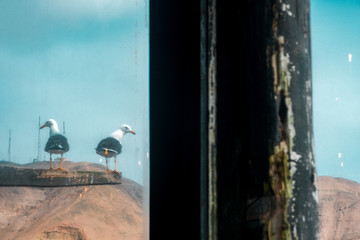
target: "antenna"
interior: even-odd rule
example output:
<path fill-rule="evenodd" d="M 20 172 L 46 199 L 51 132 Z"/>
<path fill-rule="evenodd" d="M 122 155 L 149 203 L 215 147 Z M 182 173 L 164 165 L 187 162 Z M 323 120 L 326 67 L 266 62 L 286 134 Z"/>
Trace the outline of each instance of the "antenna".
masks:
<path fill-rule="evenodd" d="M 65 121 L 63 121 L 63 133 L 64 137 L 66 133 L 65 130 Z M 64 159 L 67 153 L 64 153 L 63 157 L 64 155 Z"/>
<path fill-rule="evenodd" d="M 41 145 L 40 132 L 40 128 L 41 124 L 40 120 L 40 116 L 39 115 L 38 130 L 38 148 L 37 161 L 41 161 Z"/>
<path fill-rule="evenodd" d="M 11 162 L 11 128 L 9 131 L 9 139 L 8 154 L 8 161 Z"/>

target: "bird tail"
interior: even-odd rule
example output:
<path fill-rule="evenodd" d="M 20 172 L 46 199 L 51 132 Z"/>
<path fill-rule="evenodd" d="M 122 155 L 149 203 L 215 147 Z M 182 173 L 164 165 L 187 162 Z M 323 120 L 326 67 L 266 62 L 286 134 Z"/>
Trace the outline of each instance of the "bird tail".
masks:
<path fill-rule="evenodd" d="M 113 153 L 118 154 L 118 152 L 114 150 L 106 148 L 100 147 L 102 148 L 95 148 L 97 152 L 98 151 L 103 151 L 107 154 L 109 152 Z"/>

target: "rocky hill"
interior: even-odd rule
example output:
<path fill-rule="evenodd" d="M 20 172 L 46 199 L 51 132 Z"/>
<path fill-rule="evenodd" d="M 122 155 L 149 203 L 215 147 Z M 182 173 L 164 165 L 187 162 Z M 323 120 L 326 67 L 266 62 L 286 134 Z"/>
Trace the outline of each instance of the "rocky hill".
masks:
<path fill-rule="evenodd" d="M 49 239 L 64 240 L 116 240 L 120 239 L 129 240 L 144 239 L 144 228 L 143 187 L 129 179 L 123 178 L 121 185 L 109 185 L 47 188 L 15 187 L 0 187 L 0 240 L 45 240 Z M 360 239 L 360 184 L 346 179 L 323 176 L 319 176 L 318 180 L 320 228 L 321 240 Z M 101 165 L 83 162 L 64 162 L 63 166 L 70 170 L 105 171 L 105 167 Z M 30 168 L 49 168 L 49 162 L 41 162 L 24 165 L 19 165 L 0 161 L 0 165 Z"/>
<path fill-rule="evenodd" d="M 1 187 L 0 192 L 0 239 L 5 240 L 13 240 L 17 239 L 36 240 L 54 239 L 59 240 L 95 240 L 99 239 L 104 240 L 126 239 L 133 240 L 143 239 L 144 231 L 143 187 L 129 179 L 123 178 L 121 185 L 108 185 L 48 188 L 16 187 Z M 87 163 L 64 162 L 63 166 L 70 170 L 106 171 L 103 165 Z M 19 166 L 19 165 L 3 162 L 2 165 L 11 165 L 19 167 L 40 168 L 49 168 L 49 162 L 42 162 Z"/>
<path fill-rule="evenodd" d="M 321 240 L 340 240 L 338 239 L 351 240 L 360 239 L 360 229 L 359 225 L 360 221 L 360 184 L 356 182 L 344 179 L 324 176 L 320 176 L 318 180 L 319 196 L 320 233 L 321 237 Z"/>

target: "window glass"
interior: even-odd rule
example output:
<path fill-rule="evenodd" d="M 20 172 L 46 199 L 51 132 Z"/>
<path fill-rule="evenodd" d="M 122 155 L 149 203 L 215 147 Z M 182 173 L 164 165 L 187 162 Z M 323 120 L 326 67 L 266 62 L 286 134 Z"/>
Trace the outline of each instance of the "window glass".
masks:
<path fill-rule="evenodd" d="M 360 135 L 360 60 L 360 32 L 358 27 L 360 22 L 360 2 L 353 0 L 342 1 L 338 0 L 329 1 L 321 0 L 313 0 L 311 4 L 311 23 L 313 75 L 314 130 L 316 159 L 319 178 L 319 198 L 321 229 L 321 239 L 344 239 L 349 238 L 356 239 L 360 237 L 356 223 L 358 218 L 352 213 L 356 212 L 359 195 L 360 169 L 359 153 Z"/>
<path fill-rule="evenodd" d="M 46 1 L 40 0 L 28 0 L 12 1 L 0 1 L 0 147 L 0 165 L 10 165 L 22 168 L 49 168 L 50 153 L 43 151 L 50 136 L 49 128 L 38 129 L 50 119 L 57 121 L 59 132 L 67 138 L 70 150 L 64 153 L 63 168 L 67 170 L 89 170 L 106 172 L 106 162 L 104 156 L 98 155 L 95 149 L 101 140 L 109 136 L 124 124 L 128 124 L 136 134 L 127 133 L 121 141 L 122 151 L 117 157 L 117 170 L 122 173 L 123 184 L 110 186 L 107 193 L 96 186 L 70 187 L 77 198 L 69 198 L 63 215 L 58 215 L 63 221 L 50 220 L 44 225 L 45 217 L 39 211 L 27 212 L 26 208 L 39 208 L 44 201 L 52 202 L 45 196 L 52 188 L 34 188 L 30 187 L 4 188 L 1 202 L 16 196 L 20 199 L 14 206 L 0 205 L 0 232 L 1 239 L 15 239 L 11 232 L 22 230 L 24 234 L 31 228 L 36 229 L 31 234 L 50 235 L 54 229 L 70 229 L 77 226 L 87 236 L 103 235 L 105 239 L 140 239 L 147 234 L 149 136 L 148 87 L 148 1 L 82 0 L 75 1 L 65 0 Z M 106 222 L 115 229 L 111 235 L 103 225 L 97 230 L 89 230 L 93 223 L 83 224 L 86 208 L 90 208 L 88 217 L 97 219 L 99 225 Z M 17 207 L 24 218 L 12 218 L 5 207 Z M 92 205 L 75 208 L 70 206 L 80 203 L 87 193 L 92 194 L 88 199 Z M 55 171 L 59 171 L 60 154 L 53 154 L 52 158 Z M 117 218 L 128 225 L 121 228 L 111 220 Z M 109 170 L 114 170 L 115 166 L 114 157 L 109 157 Z M 120 216 L 109 216 L 111 208 L 116 208 Z M 128 200 L 116 199 L 122 194 L 129 194 Z M 36 227 L 30 223 L 30 218 L 40 221 Z M 14 224 L 15 220 L 24 222 L 22 226 Z M 123 205 L 128 203 L 128 207 L 121 207 L 120 201 Z M 33 197 L 26 200 L 26 194 Z M 108 206 L 102 205 L 103 201 L 107 202 Z M 117 235 L 121 230 L 123 235 Z"/>

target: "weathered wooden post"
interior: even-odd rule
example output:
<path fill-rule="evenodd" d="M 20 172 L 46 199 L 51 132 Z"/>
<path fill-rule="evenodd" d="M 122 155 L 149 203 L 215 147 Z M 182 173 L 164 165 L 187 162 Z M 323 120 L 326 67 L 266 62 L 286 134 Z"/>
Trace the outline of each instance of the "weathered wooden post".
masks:
<path fill-rule="evenodd" d="M 275 194 L 275 213 L 282 208 L 282 225 L 277 224 L 275 219 L 280 218 L 277 214 L 273 215 L 269 224 L 271 231 L 268 236 L 277 236 L 281 233 L 283 238 L 290 239 L 318 239 L 317 198 L 315 162 L 313 153 L 312 112 L 311 56 L 309 10 L 309 1 L 300 2 L 291 0 L 280 1 L 274 3 L 273 30 L 274 45 L 271 60 L 274 77 L 274 91 L 277 101 L 280 121 L 279 123 L 281 136 L 270 158 L 270 177 L 273 190 Z M 285 229 L 283 225 L 288 225 Z"/>
<path fill-rule="evenodd" d="M 208 195 L 209 199 L 207 235 L 208 239 L 318 239 L 317 193 L 316 188 L 316 175 L 313 151 L 312 118 L 311 66 L 309 8 L 309 1 L 279 0 L 264 0 L 233 3 L 217 1 L 214 8 L 214 1 L 202 1 L 207 10 L 207 25 L 202 22 L 202 29 L 206 26 L 207 34 L 201 34 L 207 39 L 206 52 L 207 71 L 202 71 L 203 77 L 206 73 L 208 84 L 208 119 L 209 147 L 208 156 L 208 175 L 202 174 L 203 178 L 207 177 L 209 182 Z M 216 131 L 215 141 L 211 138 L 214 127 Z M 215 149 L 211 149 L 213 140 L 216 144 Z M 215 126 L 213 122 L 214 112 L 216 113 Z M 215 94 L 216 103 L 212 106 Z"/>
<path fill-rule="evenodd" d="M 201 0 L 197 6 L 195 2 L 154 0 L 150 5 L 150 129 L 150 150 L 151 154 L 150 177 L 150 236 L 154 239 L 170 238 L 175 239 L 199 238 L 203 240 L 228 239 L 305 239 L 310 240 L 318 238 L 318 231 L 315 165 L 313 155 L 312 125 L 309 11 L 309 1 L 277 0 L 222 1 L 212 0 Z"/>

